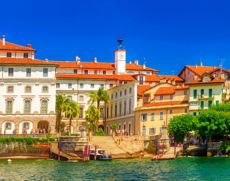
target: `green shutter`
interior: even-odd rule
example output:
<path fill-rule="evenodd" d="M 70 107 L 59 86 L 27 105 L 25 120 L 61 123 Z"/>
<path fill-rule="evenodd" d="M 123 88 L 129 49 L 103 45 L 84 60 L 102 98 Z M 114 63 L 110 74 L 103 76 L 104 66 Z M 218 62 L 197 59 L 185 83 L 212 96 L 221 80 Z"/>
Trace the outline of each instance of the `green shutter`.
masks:
<path fill-rule="evenodd" d="M 209 100 L 208 103 L 208 107 L 211 108 L 212 106 L 212 100 Z"/>
<path fill-rule="evenodd" d="M 204 109 L 204 101 L 201 101 L 200 104 L 201 109 Z"/>
<path fill-rule="evenodd" d="M 193 98 L 196 99 L 197 97 L 197 90 L 196 89 L 193 91 L 194 95 L 193 93 Z"/>
<path fill-rule="evenodd" d="M 204 94 L 204 89 L 201 89 L 201 98 Z"/>
<path fill-rule="evenodd" d="M 216 106 L 220 105 L 219 104 L 219 100 L 216 100 Z"/>
<path fill-rule="evenodd" d="M 212 96 L 212 89 L 209 89 L 209 98 L 213 97 Z"/>

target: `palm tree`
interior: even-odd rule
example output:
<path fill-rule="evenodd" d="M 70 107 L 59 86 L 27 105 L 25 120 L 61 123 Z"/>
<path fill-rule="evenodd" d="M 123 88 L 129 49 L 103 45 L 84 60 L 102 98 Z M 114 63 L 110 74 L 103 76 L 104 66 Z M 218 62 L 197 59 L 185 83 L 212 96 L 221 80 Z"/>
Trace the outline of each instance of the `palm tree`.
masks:
<path fill-rule="evenodd" d="M 85 118 L 88 123 L 89 124 L 93 124 L 94 126 L 94 130 L 96 130 L 97 132 L 98 123 L 100 116 L 100 112 L 94 105 L 90 105 L 88 109 L 86 110 L 86 114 Z"/>
<path fill-rule="evenodd" d="M 80 109 L 77 103 L 78 102 L 76 102 L 72 100 L 68 99 L 68 101 L 66 107 L 65 113 L 65 117 L 69 119 L 69 134 L 71 134 L 71 131 L 72 121 L 75 117 L 76 119 L 78 118 L 80 113 Z"/>
<path fill-rule="evenodd" d="M 91 105 L 95 104 L 96 101 L 96 106 L 99 111 L 100 111 L 100 103 L 103 101 L 105 104 L 106 106 L 106 102 L 107 103 L 109 99 L 109 95 L 108 95 L 107 91 L 104 90 L 104 88 L 99 88 L 97 92 L 91 92 L 89 93 Z M 96 132 L 98 129 L 98 124 L 96 126 Z M 95 122 L 98 123 L 100 117 L 99 117 L 97 121 Z M 104 107 L 105 113 L 106 115 L 105 105 Z M 104 125 L 105 127 L 105 123 L 104 121 Z"/>
<path fill-rule="evenodd" d="M 56 130 L 59 134 L 60 130 L 61 121 L 63 117 L 66 110 L 66 107 L 68 103 L 68 98 L 65 96 L 60 94 L 56 96 Z"/>

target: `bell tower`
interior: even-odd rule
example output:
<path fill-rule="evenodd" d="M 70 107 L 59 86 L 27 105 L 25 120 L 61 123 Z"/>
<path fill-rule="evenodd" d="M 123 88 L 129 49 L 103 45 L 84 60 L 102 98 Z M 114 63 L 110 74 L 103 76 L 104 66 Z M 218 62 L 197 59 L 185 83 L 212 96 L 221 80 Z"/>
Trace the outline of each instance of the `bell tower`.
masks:
<path fill-rule="evenodd" d="M 126 51 L 127 50 L 123 49 L 122 44 L 123 41 L 120 37 L 117 41 L 118 43 L 118 47 L 116 51 L 115 49 L 115 63 L 116 73 L 118 74 L 122 74 L 126 73 Z"/>

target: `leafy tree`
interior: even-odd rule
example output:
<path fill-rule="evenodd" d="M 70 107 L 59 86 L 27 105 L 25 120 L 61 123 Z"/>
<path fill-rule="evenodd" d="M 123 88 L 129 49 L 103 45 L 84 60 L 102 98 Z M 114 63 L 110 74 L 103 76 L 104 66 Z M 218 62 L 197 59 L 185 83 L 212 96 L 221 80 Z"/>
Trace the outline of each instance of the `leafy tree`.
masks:
<path fill-rule="evenodd" d="M 72 121 L 74 118 L 78 119 L 80 113 L 80 109 L 78 105 L 75 101 L 68 99 L 66 100 L 68 100 L 66 104 L 65 111 L 65 117 L 69 119 L 69 134 L 71 134 L 71 131 Z"/>
<path fill-rule="evenodd" d="M 177 142 L 183 142 L 184 139 L 187 134 L 191 131 L 196 130 L 197 121 L 196 117 L 192 115 L 186 114 L 187 115 L 174 116 L 170 121 L 168 125 L 168 131 L 170 135 L 174 136 L 174 140 Z"/>
<path fill-rule="evenodd" d="M 113 123 L 110 125 L 110 128 L 112 131 L 114 137 L 114 134 L 117 128 L 117 124 Z"/>
<path fill-rule="evenodd" d="M 101 102 L 102 102 L 106 103 L 104 105 L 104 112 L 106 116 L 106 111 L 105 107 L 107 106 L 105 106 L 109 100 L 109 96 L 107 92 L 107 91 L 104 90 L 104 88 L 99 88 L 97 92 L 91 92 L 89 93 L 90 99 L 91 106 L 92 104 L 93 106 L 96 102 L 96 107 L 100 112 L 100 106 Z M 96 126 L 96 132 L 98 129 L 98 123 Z M 106 121 L 104 119 L 104 126 L 106 125 Z M 100 118 L 100 116 L 97 121 L 98 122 Z"/>
<path fill-rule="evenodd" d="M 99 119 L 100 117 L 100 112 L 94 105 L 90 105 L 88 109 L 85 111 L 86 115 L 85 118 L 87 122 L 93 124 L 96 129 L 95 130 L 97 131 Z"/>
<path fill-rule="evenodd" d="M 60 94 L 56 96 L 56 130 L 59 134 L 61 126 L 61 121 L 65 113 L 67 104 L 68 104 L 68 100 L 69 100 L 66 96 L 62 95 L 60 95 Z"/>
<path fill-rule="evenodd" d="M 221 136 L 225 136 L 223 135 L 229 134 L 230 122 L 230 118 L 229 114 L 223 112 L 219 112 L 212 109 L 210 110 L 201 111 L 198 117 L 199 122 L 197 126 L 197 130 L 199 134 L 202 138 L 210 138 L 210 139 L 214 136 L 220 137 Z"/>
<path fill-rule="evenodd" d="M 230 112 L 230 103 L 223 103 L 219 105 L 217 105 L 212 107 L 212 110 L 221 111 L 226 112 Z"/>

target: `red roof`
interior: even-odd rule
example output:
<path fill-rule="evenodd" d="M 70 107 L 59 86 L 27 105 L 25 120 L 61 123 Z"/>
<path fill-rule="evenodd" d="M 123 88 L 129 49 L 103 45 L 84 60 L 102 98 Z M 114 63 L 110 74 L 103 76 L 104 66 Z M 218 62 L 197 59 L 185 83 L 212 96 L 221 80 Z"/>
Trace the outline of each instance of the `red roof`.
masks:
<path fill-rule="evenodd" d="M 183 86 L 179 87 L 176 87 L 175 90 L 185 90 L 189 89 L 189 86 Z"/>
<path fill-rule="evenodd" d="M 0 64 L 4 64 L 9 65 L 7 64 L 18 65 L 51 65 L 56 66 L 56 64 L 54 64 L 51 62 L 44 61 L 36 59 L 22 58 L 0 58 Z"/>
<path fill-rule="evenodd" d="M 115 67 L 114 63 L 110 63 L 98 62 L 81 62 L 77 63 L 76 61 L 51 61 L 54 63 L 58 65 L 59 65 L 60 68 L 72 68 L 93 69 L 97 69 L 112 70 L 116 70 Z M 146 67 L 144 70 L 143 66 L 139 65 L 131 64 L 126 64 L 126 68 L 127 70 L 146 71 L 153 71 L 158 72 L 157 70 Z"/>
<path fill-rule="evenodd" d="M 151 86 L 149 85 L 139 85 L 137 86 L 137 90 L 138 96 L 144 95 L 143 94 L 144 92 L 151 88 Z"/>
<path fill-rule="evenodd" d="M 150 103 L 144 104 L 144 107 L 152 107 L 157 106 L 155 107 L 160 106 L 171 106 L 175 105 L 188 104 L 188 101 L 162 101 L 164 102 L 160 102 Z"/>
<path fill-rule="evenodd" d="M 213 80 L 212 80 L 208 82 L 203 82 L 198 80 L 194 80 L 190 82 L 186 83 L 186 85 L 190 85 L 201 84 L 218 84 L 223 83 L 226 81 L 223 79 L 215 79 Z"/>
<path fill-rule="evenodd" d="M 182 73 L 185 68 L 188 68 L 189 69 L 196 74 L 200 76 L 201 76 L 205 73 L 208 73 L 213 71 L 217 68 L 219 67 L 209 66 L 187 66 L 189 65 L 185 66 L 184 68 L 179 75 Z"/>
<path fill-rule="evenodd" d="M 7 50 L 22 51 L 34 51 L 36 50 L 32 48 L 27 46 L 23 46 L 8 42 L 5 42 L 5 45 L 2 44 L 2 40 L 0 40 L 0 50 Z"/>
<path fill-rule="evenodd" d="M 171 95 L 175 93 L 175 88 L 173 87 L 160 87 L 155 93 L 155 95 Z"/>
<path fill-rule="evenodd" d="M 178 76 L 176 75 L 159 75 L 157 76 L 161 79 L 174 80 L 178 82 L 183 82 L 184 80 Z"/>
<path fill-rule="evenodd" d="M 154 75 L 146 75 L 146 80 L 144 81 L 149 82 L 160 82 L 160 78 L 158 76 Z"/>
<path fill-rule="evenodd" d="M 113 80 L 130 81 L 136 80 L 130 75 L 107 75 L 91 74 L 56 74 L 56 78 L 67 79 L 98 79 Z"/>

